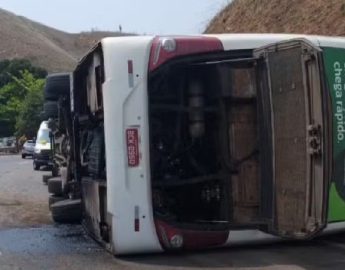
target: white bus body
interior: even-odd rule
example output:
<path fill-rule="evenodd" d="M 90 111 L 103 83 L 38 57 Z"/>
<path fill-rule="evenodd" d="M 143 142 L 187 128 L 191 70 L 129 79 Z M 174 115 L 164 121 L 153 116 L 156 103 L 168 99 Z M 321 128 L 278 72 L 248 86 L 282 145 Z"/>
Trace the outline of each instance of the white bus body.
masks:
<path fill-rule="evenodd" d="M 285 202 L 281 201 L 281 206 L 276 206 L 277 216 L 257 217 L 253 213 L 269 212 L 269 205 L 261 211 L 262 206 L 243 206 L 247 214 L 237 213 L 241 226 L 232 226 L 226 210 L 218 215 L 224 219 L 215 220 L 220 229 L 216 228 L 211 219 L 205 220 L 195 218 L 198 224 L 208 224 L 209 227 L 194 227 L 189 224 L 188 217 L 179 217 L 170 223 L 171 217 L 161 219 L 155 214 L 152 175 L 152 152 L 151 137 L 154 131 L 150 130 L 151 90 L 159 84 L 159 75 L 152 79 L 152 73 L 158 74 L 164 69 L 178 70 L 179 66 L 201 66 L 207 70 L 207 66 L 234 64 L 237 69 L 249 68 L 254 71 L 259 60 L 272 52 L 271 44 L 277 44 L 277 50 L 288 50 L 291 42 L 293 48 L 301 46 L 318 54 L 326 47 L 345 49 L 345 39 L 316 36 L 273 34 L 226 34 L 221 35 L 157 37 L 153 36 L 105 38 L 82 60 L 74 73 L 72 95 L 72 113 L 81 117 L 83 109 L 78 109 L 77 102 L 81 103 L 79 94 L 85 87 L 87 108 L 94 117 L 98 118 L 98 111 L 102 111 L 101 119 L 104 123 L 106 178 L 104 182 L 80 178 L 88 228 L 96 238 L 115 254 L 145 253 L 184 248 L 189 249 L 232 245 L 239 241 L 266 240 L 285 238 L 304 239 L 319 234 L 327 225 L 327 205 L 329 184 L 331 172 L 326 159 L 331 153 L 328 149 L 332 143 L 325 134 L 318 146 L 321 150 L 312 157 L 307 171 L 312 169 L 314 190 L 308 190 L 302 200 L 311 200 L 313 213 L 309 213 L 304 225 L 290 225 L 279 213 Z M 207 197 L 206 202 L 221 200 L 223 190 L 219 179 L 220 187 L 212 189 L 197 187 L 203 195 Z M 324 111 L 311 116 L 326 133 L 330 126 Z M 205 132 L 205 126 L 193 126 L 188 136 L 196 136 L 190 141 L 198 141 L 199 136 Z M 102 66 L 104 80 L 101 84 L 101 91 L 97 90 L 97 69 Z M 317 84 L 312 92 L 316 100 L 322 100 L 323 90 L 319 93 Z M 175 164 L 182 163 L 182 155 L 180 159 L 174 160 Z M 186 199 L 185 206 L 195 203 Z M 177 86 L 177 75 L 171 79 Z M 191 91 L 185 104 L 191 102 Z M 317 201 L 310 199 L 311 195 L 318 196 Z M 174 176 L 165 176 L 168 183 Z M 187 108 L 188 120 L 192 110 Z M 197 72 L 191 71 L 192 76 L 199 76 Z M 163 195 L 157 195 L 159 200 L 164 200 Z M 248 101 L 237 97 L 240 103 Z M 103 228 L 96 228 L 98 224 L 104 224 Z M 296 226 L 289 231 L 287 226 Z M 169 70 L 162 77 L 170 75 Z M 185 79 L 189 83 L 194 79 Z M 153 98 L 160 98 L 157 93 Z M 282 168 L 281 175 L 286 172 Z M 89 86 L 83 86 L 83 81 Z M 209 217 L 213 213 L 209 210 Z"/>

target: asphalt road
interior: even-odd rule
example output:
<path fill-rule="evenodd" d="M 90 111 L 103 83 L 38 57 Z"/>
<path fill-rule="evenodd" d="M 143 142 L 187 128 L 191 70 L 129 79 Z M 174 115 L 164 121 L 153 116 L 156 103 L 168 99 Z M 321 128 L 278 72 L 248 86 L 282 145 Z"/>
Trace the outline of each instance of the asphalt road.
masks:
<path fill-rule="evenodd" d="M 80 226 L 57 226 L 51 222 L 47 206 L 47 188 L 42 184 L 41 175 L 47 173 L 43 171 L 37 172 L 32 170 L 32 160 L 23 160 L 18 156 L 0 156 L 0 269 L 26 269 L 30 270 L 43 269 L 96 269 L 201 269 L 288 269 L 306 269 L 310 270 L 319 269 L 345 269 L 345 234 L 341 234 L 320 238 L 307 242 L 299 242 L 281 243 L 212 250 L 201 252 L 178 254 L 153 254 L 115 258 L 106 252 L 87 236 Z"/>

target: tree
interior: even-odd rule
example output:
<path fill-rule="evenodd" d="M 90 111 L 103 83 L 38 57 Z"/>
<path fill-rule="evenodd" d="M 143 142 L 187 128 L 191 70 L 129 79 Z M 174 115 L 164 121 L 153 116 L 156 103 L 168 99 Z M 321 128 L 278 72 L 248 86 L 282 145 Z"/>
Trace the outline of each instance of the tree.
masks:
<path fill-rule="evenodd" d="M 11 82 L 0 88 L 0 122 L 2 122 L 0 136 L 9 136 L 14 135 L 16 118 L 18 114 L 21 105 L 28 91 L 16 82 Z"/>
<path fill-rule="evenodd" d="M 20 85 L 28 91 L 23 102 L 20 104 L 16 121 L 15 127 L 17 136 L 25 135 L 28 137 L 34 137 L 36 134 L 38 129 L 41 122 L 41 118 L 40 114 L 43 109 L 43 91 L 45 80 L 43 79 L 36 79 L 32 74 L 25 70 L 22 75 L 22 79 L 19 79 L 15 82 Z"/>
<path fill-rule="evenodd" d="M 16 130 L 17 122 L 20 121 L 19 115 L 23 109 L 23 106 L 30 101 L 34 107 L 39 104 L 42 94 L 44 80 L 42 80 L 47 74 L 46 70 L 32 66 L 28 60 L 18 59 L 14 60 L 6 60 L 0 61 L 0 137 L 13 135 Z M 40 93 L 36 92 L 32 93 L 31 89 L 35 89 L 40 88 Z M 23 126 L 23 121 L 20 125 L 18 122 L 19 127 Z"/>
<path fill-rule="evenodd" d="M 47 75 L 47 71 L 43 69 L 38 67 L 32 66 L 29 60 L 25 59 L 14 59 L 12 60 L 6 60 L 0 61 L 0 88 L 9 83 L 13 81 L 13 77 L 20 78 L 21 78 L 21 73 L 25 70 L 29 71 L 36 78 L 45 78 Z"/>

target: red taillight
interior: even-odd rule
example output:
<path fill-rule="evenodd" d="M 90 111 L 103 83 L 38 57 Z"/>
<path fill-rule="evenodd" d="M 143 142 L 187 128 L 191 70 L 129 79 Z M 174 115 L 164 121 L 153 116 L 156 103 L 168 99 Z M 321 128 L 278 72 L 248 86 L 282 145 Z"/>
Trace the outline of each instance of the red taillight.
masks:
<path fill-rule="evenodd" d="M 173 227 L 162 221 L 156 220 L 155 224 L 158 235 L 160 242 L 164 248 L 169 249 L 178 249 L 183 247 L 183 236 L 181 233 L 181 231 Z"/>
<path fill-rule="evenodd" d="M 160 242 L 162 246 L 166 249 L 174 249 L 181 248 L 189 250 L 201 249 L 209 247 L 214 247 L 224 245 L 228 238 L 229 231 L 212 231 L 192 230 L 182 229 L 176 228 L 170 225 L 165 222 L 160 220 L 156 220 L 155 222 L 157 234 Z"/>
<path fill-rule="evenodd" d="M 223 51 L 224 49 L 222 43 L 219 39 L 212 37 L 198 36 L 200 37 L 170 37 L 172 38 L 156 37 L 154 40 L 152 45 L 150 54 L 149 71 L 152 71 L 167 61 L 178 56 L 183 56 L 183 55 L 203 53 L 219 51 Z"/>

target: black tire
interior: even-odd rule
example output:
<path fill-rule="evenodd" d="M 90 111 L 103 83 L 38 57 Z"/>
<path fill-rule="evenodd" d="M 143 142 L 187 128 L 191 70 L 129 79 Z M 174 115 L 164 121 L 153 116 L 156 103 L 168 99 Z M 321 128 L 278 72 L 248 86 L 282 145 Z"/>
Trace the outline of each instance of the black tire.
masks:
<path fill-rule="evenodd" d="M 57 177 L 59 174 L 59 168 L 55 165 L 53 165 L 52 168 L 51 172 L 52 170 L 52 177 Z"/>
<path fill-rule="evenodd" d="M 59 103 L 60 107 L 59 106 L 58 117 L 57 126 L 60 132 L 65 133 L 66 129 L 64 113 L 65 108 L 61 107 L 63 106 L 63 103 Z"/>
<path fill-rule="evenodd" d="M 82 206 L 81 201 L 80 199 L 74 200 L 69 199 L 61 201 L 55 203 L 51 205 L 51 212 L 54 222 L 61 223 L 78 223 L 81 221 L 82 215 Z"/>
<path fill-rule="evenodd" d="M 58 73 L 56 74 L 52 74 L 47 77 L 44 92 L 45 100 L 56 101 L 58 100 L 61 95 L 67 95 L 67 97 L 70 93 L 70 74 L 68 73 Z"/>
<path fill-rule="evenodd" d="M 57 202 L 59 202 L 65 200 L 66 200 L 66 198 L 61 196 L 51 195 L 49 195 L 48 203 L 49 207 L 49 209 L 51 209 L 51 205 Z"/>
<path fill-rule="evenodd" d="M 55 178 L 50 178 L 48 181 L 48 192 L 57 196 L 61 196 L 63 193 L 62 185 L 62 181 L 60 177 L 53 177 Z"/>
<path fill-rule="evenodd" d="M 45 112 L 43 111 L 41 111 L 39 115 L 42 122 L 43 121 L 48 120 L 46 117 Z"/>
<path fill-rule="evenodd" d="M 26 155 L 24 154 L 21 155 L 23 160 L 24 159 L 26 158 Z"/>
<path fill-rule="evenodd" d="M 58 116 L 58 105 L 56 101 L 46 101 L 44 104 L 44 109 L 45 117 L 46 119 L 51 118 L 57 118 Z"/>
<path fill-rule="evenodd" d="M 49 179 L 50 179 L 53 177 L 49 175 L 43 175 L 42 177 L 42 181 L 44 184 L 48 184 Z"/>
<path fill-rule="evenodd" d="M 40 165 L 35 162 L 33 162 L 33 169 L 36 171 L 40 169 Z"/>

